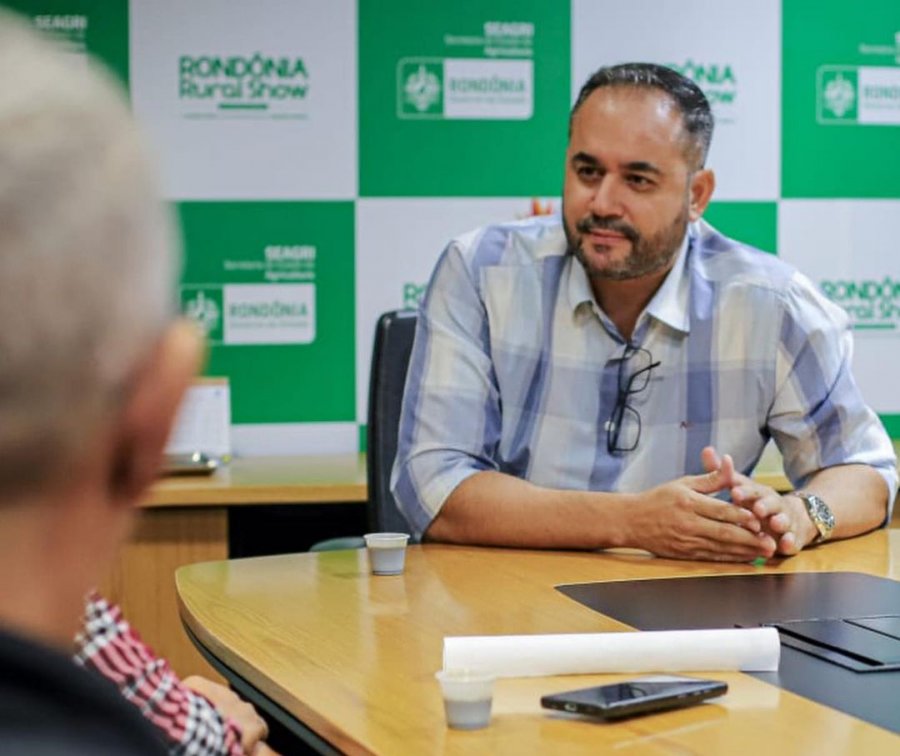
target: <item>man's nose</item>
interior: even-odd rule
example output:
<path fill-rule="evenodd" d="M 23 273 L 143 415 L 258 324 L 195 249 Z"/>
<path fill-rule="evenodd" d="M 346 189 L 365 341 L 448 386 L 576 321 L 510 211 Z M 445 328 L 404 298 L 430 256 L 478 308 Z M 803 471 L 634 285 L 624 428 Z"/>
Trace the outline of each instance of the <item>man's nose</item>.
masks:
<path fill-rule="evenodd" d="M 616 178 L 609 174 L 607 174 L 596 184 L 589 208 L 593 214 L 600 217 L 621 217 L 624 213 L 621 195 L 622 188 Z"/>

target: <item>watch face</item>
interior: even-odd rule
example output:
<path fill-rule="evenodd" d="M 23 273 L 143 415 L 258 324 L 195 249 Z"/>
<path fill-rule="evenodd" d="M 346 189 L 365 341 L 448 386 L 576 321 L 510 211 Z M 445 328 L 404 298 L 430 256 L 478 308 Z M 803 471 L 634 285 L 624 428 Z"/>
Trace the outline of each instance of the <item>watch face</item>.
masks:
<path fill-rule="evenodd" d="M 830 509 L 820 497 L 808 493 L 809 512 L 823 538 L 827 538 L 830 534 L 834 527 L 835 522 L 833 514 Z"/>

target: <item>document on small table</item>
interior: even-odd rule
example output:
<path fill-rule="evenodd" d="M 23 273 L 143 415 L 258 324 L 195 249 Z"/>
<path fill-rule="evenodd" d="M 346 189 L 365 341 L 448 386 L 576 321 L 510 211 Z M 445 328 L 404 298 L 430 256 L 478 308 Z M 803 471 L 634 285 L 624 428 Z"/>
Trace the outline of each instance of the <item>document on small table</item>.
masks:
<path fill-rule="evenodd" d="M 175 425 L 166 448 L 166 455 L 191 455 L 198 453 L 221 459 L 229 457 L 231 453 L 230 440 L 231 413 L 230 408 L 230 386 L 227 378 L 199 378 L 187 391 L 176 418 Z"/>

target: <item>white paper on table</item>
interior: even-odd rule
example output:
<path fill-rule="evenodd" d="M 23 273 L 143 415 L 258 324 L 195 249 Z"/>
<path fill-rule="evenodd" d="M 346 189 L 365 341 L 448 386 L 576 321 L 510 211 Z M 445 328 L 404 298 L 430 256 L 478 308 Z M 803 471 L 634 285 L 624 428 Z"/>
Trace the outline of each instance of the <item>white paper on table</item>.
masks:
<path fill-rule="evenodd" d="M 231 425 L 230 388 L 228 378 L 212 378 L 206 377 L 196 379 L 185 393 L 178 411 L 166 448 L 168 454 L 191 454 L 200 452 L 219 458 L 229 458 L 231 453 L 230 429 Z"/>
<path fill-rule="evenodd" d="M 776 671 L 780 660 L 780 642 L 777 630 L 771 627 L 752 628 L 657 631 L 513 636 L 477 636 L 445 637 L 444 642 L 443 669 L 467 669 L 490 672 L 501 677 L 602 673 L 671 672 L 694 671 Z"/>

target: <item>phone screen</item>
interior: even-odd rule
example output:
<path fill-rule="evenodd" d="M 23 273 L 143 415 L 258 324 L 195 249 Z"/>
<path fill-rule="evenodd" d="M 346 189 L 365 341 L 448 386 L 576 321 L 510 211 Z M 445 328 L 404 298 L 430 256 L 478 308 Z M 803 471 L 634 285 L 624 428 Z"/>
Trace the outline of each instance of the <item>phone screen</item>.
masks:
<path fill-rule="evenodd" d="M 543 707 L 578 713 L 596 715 L 606 718 L 615 718 L 690 705 L 712 697 L 724 694 L 727 690 L 727 684 L 719 681 L 667 676 L 639 678 L 602 686 L 581 689 L 542 697 L 541 702 Z"/>

